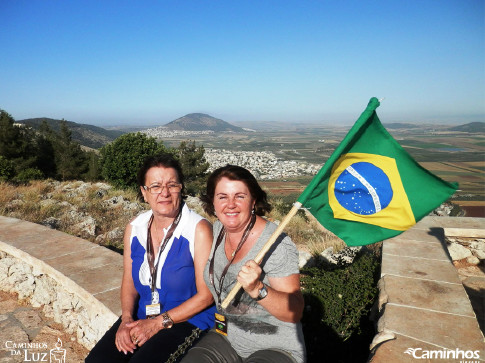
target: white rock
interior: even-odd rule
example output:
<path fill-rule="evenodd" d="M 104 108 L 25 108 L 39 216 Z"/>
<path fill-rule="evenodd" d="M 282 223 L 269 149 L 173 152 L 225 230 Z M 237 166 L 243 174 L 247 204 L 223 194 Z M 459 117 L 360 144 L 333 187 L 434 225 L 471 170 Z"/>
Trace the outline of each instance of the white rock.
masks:
<path fill-rule="evenodd" d="M 90 216 L 88 216 L 81 222 L 72 227 L 77 233 L 80 236 L 85 238 L 95 236 L 96 226 L 96 222 L 94 218 Z"/>
<path fill-rule="evenodd" d="M 33 266 L 32 271 L 32 275 L 37 278 L 38 277 L 43 276 L 44 273 L 43 272 L 39 267 Z"/>
<path fill-rule="evenodd" d="M 64 208 L 68 208 L 70 210 L 75 210 L 76 208 L 75 206 L 70 203 L 66 201 L 64 201 L 59 204 L 59 206 L 60 206 Z"/>
<path fill-rule="evenodd" d="M 467 257 L 467 262 L 472 265 L 478 265 L 480 263 L 480 259 L 477 257 L 472 255 L 472 256 Z"/>
<path fill-rule="evenodd" d="M 125 201 L 123 204 L 123 208 L 126 212 L 126 210 L 131 211 L 137 211 L 142 209 L 143 208 L 139 203 L 133 202 L 130 203 L 130 202 Z"/>
<path fill-rule="evenodd" d="M 25 278 L 26 280 L 16 286 L 16 291 L 17 289 L 19 299 L 24 299 L 29 298 L 32 294 L 35 288 L 35 280 L 33 276 L 34 275 L 26 275 Z"/>
<path fill-rule="evenodd" d="M 336 261 L 333 257 L 333 247 L 329 247 L 320 253 L 319 258 L 319 259 L 323 260 L 323 262 L 334 264 L 336 263 Z"/>
<path fill-rule="evenodd" d="M 28 265 L 18 262 L 11 266 L 8 273 L 9 274 L 8 278 L 8 282 L 15 288 L 12 290 L 18 292 L 17 289 L 19 285 L 23 282 L 27 280 L 27 276 L 31 275 L 32 268 Z"/>
<path fill-rule="evenodd" d="M 39 203 L 42 208 L 46 208 L 51 206 L 56 205 L 60 202 L 59 201 L 54 199 L 45 199 L 47 200 L 43 200 Z"/>
<path fill-rule="evenodd" d="M 104 334 L 110 327 L 110 325 L 102 316 L 98 315 L 96 315 L 91 321 L 90 328 L 92 329 L 93 333 L 93 342 L 95 342 L 101 338 Z M 90 339 L 89 334 L 86 338 Z"/>
<path fill-rule="evenodd" d="M 73 223 L 82 223 L 85 219 L 86 217 L 84 213 L 77 212 L 76 210 L 71 210 L 66 213 L 66 217 Z"/>
<path fill-rule="evenodd" d="M 15 263 L 15 259 L 9 257 L 5 257 L 0 259 L 0 276 L 8 276 L 8 272 L 10 267 Z"/>
<path fill-rule="evenodd" d="M 384 330 L 376 335 L 370 345 L 370 347 L 369 349 L 371 350 L 376 346 L 381 343 L 386 341 L 396 339 L 396 337 L 394 333 L 390 331 Z"/>
<path fill-rule="evenodd" d="M 333 259 L 337 260 L 335 261 L 341 260 L 345 263 L 347 264 L 351 264 L 355 258 L 362 248 L 362 246 L 356 246 L 354 247 L 347 247 L 343 249 L 337 253 L 333 255 Z"/>
<path fill-rule="evenodd" d="M 42 310 L 46 317 L 51 318 L 53 318 L 53 309 L 51 305 L 43 305 Z"/>
<path fill-rule="evenodd" d="M 100 182 L 98 182 L 94 184 L 94 186 L 101 189 L 108 190 L 112 189 L 112 186 L 108 184 Z"/>
<path fill-rule="evenodd" d="M 36 280 L 35 289 L 31 299 L 32 306 L 37 307 L 43 306 L 48 306 L 55 299 L 56 295 L 55 288 L 56 288 L 55 281 L 50 278 L 46 276 L 41 276 Z"/>
<path fill-rule="evenodd" d="M 22 200 L 21 200 L 15 199 L 17 200 L 12 200 L 11 202 L 7 203 L 6 208 L 8 209 L 12 208 L 12 209 L 17 207 L 20 206 L 24 205 L 26 203 Z"/>
<path fill-rule="evenodd" d="M 53 305 L 54 306 L 55 314 L 57 309 L 61 314 L 64 311 L 69 310 L 73 308 L 73 295 L 67 292 L 63 289 L 59 289 L 57 292 L 56 299 Z"/>
<path fill-rule="evenodd" d="M 309 267 L 311 266 L 307 266 L 308 262 L 312 260 L 312 255 L 309 253 L 305 251 L 299 250 L 299 267 L 300 269 L 304 267 Z"/>
<path fill-rule="evenodd" d="M 102 202 L 102 205 L 105 207 L 110 208 L 114 208 L 120 206 L 122 206 L 125 201 L 123 197 L 124 196 L 116 196 Z"/>
<path fill-rule="evenodd" d="M 471 249 L 473 255 L 480 259 L 481 260 L 485 260 L 485 252 L 481 250 Z"/>
<path fill-rule="evenodd" d="M 460 260 L 468 257 L 472 255 L 471 251 L 460 244 L 456 243 L 452 243 L 448 245 L 448 250 L 453 261 Z"/>
<path fill-rule="evenodd" d="M 470 243 L 470 248 L 474 249 L 475 250 L 479 250 L 485 252 L 485 241 L 481 240 L 477 240 Z"/>

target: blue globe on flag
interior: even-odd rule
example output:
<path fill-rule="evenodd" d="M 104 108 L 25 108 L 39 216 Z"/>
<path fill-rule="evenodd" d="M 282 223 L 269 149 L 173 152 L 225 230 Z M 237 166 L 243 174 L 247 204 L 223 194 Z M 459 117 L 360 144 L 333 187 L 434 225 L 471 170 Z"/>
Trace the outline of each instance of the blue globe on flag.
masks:
<path fill-rule="evenodd" d="M 337 200 L 342 207 L 351 212 L 361 215 L 372 215 L 386 208 L 392 200 L 393 194 L 392 186 L 388 177 L 382 169 L 369 162 L 357 162 L 347 167 L 338 177 L 335 183 L 334 193 Z"/>

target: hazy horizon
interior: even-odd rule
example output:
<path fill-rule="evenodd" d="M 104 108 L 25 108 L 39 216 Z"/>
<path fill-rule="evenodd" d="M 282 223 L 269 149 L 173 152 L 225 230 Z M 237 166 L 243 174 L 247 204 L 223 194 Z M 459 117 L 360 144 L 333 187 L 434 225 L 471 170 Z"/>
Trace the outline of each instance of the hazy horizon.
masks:
<path fill-rule="evenodd" d="M 303 126 L 308 125 L 335 126 L 349 127 L 353 125 L 359 116 L 357 114 L 354 120 L 346 122 L 340 122 L 336 125 L 334 120 L 310 121 L 288 121 L 266 120 L 238 120 L 234 121 L 222 120 L 240 127 L 257 124 L 279 125 L 282 124 L 297 124 Z M 112 128 L 153 128 L 166 125 L 170 122 L 189 114 L 179 116 L 175 119 L 160 123 L 155 122 L 151 123 L 142 121 L 138 122 L 115 123 L 92 123 L 64 118 L 64 120 L 81 124 L 96 126 L 107 129 Z M 460 120 L 445 122 L 430 119 L 418 121 L 404 120 L 398 120 L 390 121 L 382 118 L 378 108 L 377 112 L 380 119 L 383 124 L 391 124 L 400 123 L 416 125 L 431 125 L 456 126 L 466 124 L 473 122 L 485 122 L 485 120 L 474 121 Z M 40 118 L 54 119 L 56 118 L 46 116 L 38 117 L 30 117 L 23 119 L 18 119 L 13 116 L 16 122 L 19 122 L 27 119 Z"/>

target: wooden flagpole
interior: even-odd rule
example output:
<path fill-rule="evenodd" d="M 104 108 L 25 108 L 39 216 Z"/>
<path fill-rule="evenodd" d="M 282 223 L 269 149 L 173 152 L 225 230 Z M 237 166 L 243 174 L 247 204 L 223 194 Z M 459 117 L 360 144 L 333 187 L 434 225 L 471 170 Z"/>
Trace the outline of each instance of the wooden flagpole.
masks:
<path fill-rule="evenodd" d="M 269 250 L 283 230 L 289 222 L 291 218 L 295 215 L 302 205 L 300 202 L 296 202 L 290 211 L 280 223 L 277 228 L 268 240 L 254 259 L 257 264 L 260 264 L 265 255 Z M 242 286 L 238 281 L 235 285 L 231 290 L 222 303 L 221 306 L 225 310 L 229 304 L 236 295 Z"/>

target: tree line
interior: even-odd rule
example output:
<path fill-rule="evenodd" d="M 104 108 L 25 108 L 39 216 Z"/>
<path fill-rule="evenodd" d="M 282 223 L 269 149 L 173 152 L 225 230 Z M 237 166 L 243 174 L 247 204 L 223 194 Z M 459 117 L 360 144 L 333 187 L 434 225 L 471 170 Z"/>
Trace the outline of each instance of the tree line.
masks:
<path fill-rule="evenodd" d="M 136 176 L 139 168 L 147 156 L 164 152 L 173 154 L 180 162 L 185 176 L 187 194 L 197 195 L 205 184 L 209 165 L 206 161 L 204 155 L 205 151 L 203 146 L 196 146 L 195 142 L 181 142 L 179 146 L 174 148 L 165 146 L 154 138 L 141 133 L 131 133 L 122 135 L 99 150 L 84 150 L 78 142 L 72 140 L 71 132 L 66 121 L 62 120 L 59 132 L 51 129 L 45 120 L 37 131 L 22 125 L 15 124 L 13 117 L 4 110 L 0 110 L 0 181 L 18 183 L 23 183 L 41 179 L 97 181 L 106 181 L 119 188 L 137 188 Z"/>

